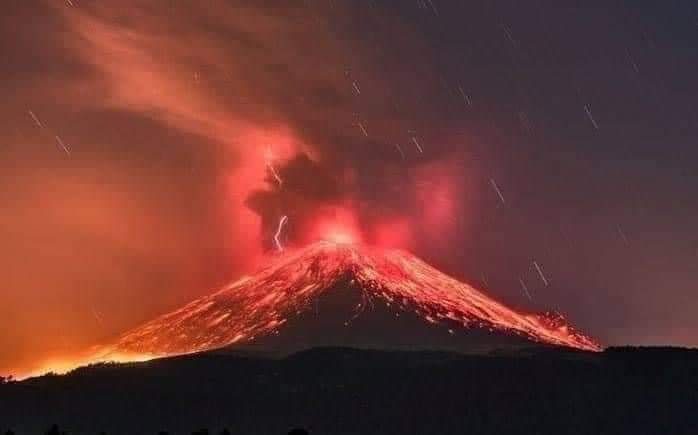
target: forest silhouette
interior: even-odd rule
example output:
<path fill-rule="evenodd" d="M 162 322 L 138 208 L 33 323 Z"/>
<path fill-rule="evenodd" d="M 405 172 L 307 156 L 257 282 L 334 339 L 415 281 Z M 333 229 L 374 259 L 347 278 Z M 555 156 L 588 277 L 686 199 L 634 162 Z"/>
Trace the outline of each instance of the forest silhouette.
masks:
<path fill-rule="evenodd" d="M 0 385 L 0 433 L 23 435 L 144 434 L 200 435 L 273 434 L 500 434 L 692 434 L 698 433 L 698 350 L 663 348 L 611 348 L 599 353 L 551 349 L 483 355 L 468 355 L 445 352 L 414 352 L 362 350 L 343 348 L 316 348 L 279 359 L 228 352 L 215 352 L 127 364 L 103 364 L 82 368 L 67 375 L 51 375 Z"/>

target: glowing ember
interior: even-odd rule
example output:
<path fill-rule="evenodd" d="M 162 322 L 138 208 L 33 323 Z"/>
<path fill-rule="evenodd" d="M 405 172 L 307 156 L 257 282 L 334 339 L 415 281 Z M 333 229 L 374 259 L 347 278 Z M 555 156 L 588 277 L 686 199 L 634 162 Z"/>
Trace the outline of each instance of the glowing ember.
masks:
<path fill-rule="evenodd" d="M 198 299 L 176 311 L 158 318 L 122 336 L 114 347 L 114 352 L 121 354 L 174 355 L 206 350 L 249 341 L 276 332 L 293 316 L 311 309 L 316 298 L 335 285 L 349 279 L 365 292 L 369 301 L 382 301 L 406 311 L 415 312 L 426 321 L 437 323 L 449 321 L 460 323 L 464 328 L 479 327 L 510 333 L 538 342 L 595 351 L 602 349 L 599 345 L 573 328 L 559 315 L 543 315 L 519 313 L 490 298 L 477 290 L 438 271 L 407 252 L 395 250 L 382 250 L 361 245 L 321 241 L 297 251 L 289 251 L 253 277 L 244 278 L 211 295 Z"/>
<path fill-rule="evenodd" d="M 352 244 L 357 242 L 356 236 L 352 232 L 340 227 L 335 228 L 328 228 L 325 235 L 322 239 L 331 242 L 341 244 Z"/>
<path fill-rule="evenodd" d="M 341 244 L 354 244 L 361 243 L 363 239 L 357 218 L 352 209 L 348 207 L 337 207 L 326 211 L 326 214 L 318 216 L 308 234 L 307 238 L 307 242 L 312 243 L 321 240 Z"/>

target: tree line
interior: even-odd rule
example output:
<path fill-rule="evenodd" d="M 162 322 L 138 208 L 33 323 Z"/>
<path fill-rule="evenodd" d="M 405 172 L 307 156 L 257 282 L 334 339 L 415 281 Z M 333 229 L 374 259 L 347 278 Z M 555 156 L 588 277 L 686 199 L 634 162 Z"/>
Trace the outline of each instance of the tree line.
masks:
<path fill-rule="evenodd" d="M 53 424 L 45 433 L 45 435 L 69 435 L 69 433 L 60 429 L 59 425 Z M 294 428 L 288 432 L 288 435 L 309 435 L 308 431 L 302 428 Z M 203 428 L 198 430 L 191 432 L 191 435 L 213 435 L 207 428 Z M 220 435 L 232 435 L 231 431 L 226 428 L 217 433 Z M 4 435 L 16 435 L 15 432 L 11 430 L 7 430 Z M 170 435 L 170 432 L 166 431 L 160 431 L 157 435 Z M 100 432 L 99 435 L 106 435 L 106 432 Z"/>

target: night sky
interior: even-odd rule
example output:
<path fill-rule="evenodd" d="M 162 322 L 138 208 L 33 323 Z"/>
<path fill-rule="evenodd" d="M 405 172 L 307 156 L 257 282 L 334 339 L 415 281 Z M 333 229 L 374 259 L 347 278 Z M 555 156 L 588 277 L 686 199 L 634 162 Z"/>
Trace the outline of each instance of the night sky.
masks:
<path fill-rule="evenodd" d="M 698 346 L 698 98 L 698 3 L 686 1 L 496 1 L 490 0 L 340 1 L 9 0 L 0 19 L 0 114 L 0 271 L 2 298 L 0 305 L 0 373 L 97 344 L 257 268 L 274 249 L 273 236 L 283 215 L 289 216 L 281 240 L 286 247 L 311 242 L 317 222 L 337 222 L 359 228 L 366 242 L 406 248 L 435 266 L 513 306 L 533 310 L 554 309 L 604 344 L 662 344 Z"/>

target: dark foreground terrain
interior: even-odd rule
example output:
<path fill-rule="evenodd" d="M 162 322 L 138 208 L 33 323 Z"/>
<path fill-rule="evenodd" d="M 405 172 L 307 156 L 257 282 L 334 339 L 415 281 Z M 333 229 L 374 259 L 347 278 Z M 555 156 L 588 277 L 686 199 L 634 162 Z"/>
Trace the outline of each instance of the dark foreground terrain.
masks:
<path fill-rule="evenodd" d="M 285 434 L 291 427 L 302 426 L 316 434 L 698 434 L 698 350 L 613 348 L 599 354 L 544 349 L 526 353 L 483 356 L 433 352 L 397 352 L 328 348 L 305 351 L 282 359 L 267 359 L 260 356 L 218 352 L 125 365 L 103 365 L 80 369 L 66 376 L 46 376 L 21 382 L 0 385 L 0 432 L 12 429 L 18 434 L 42 434 L 54 422 L 69 434 L 156 434 L 163 429 L 173 434 L 188 434 L 205 426 L 214 434 L 227 427 L 234 434 Z"/>

